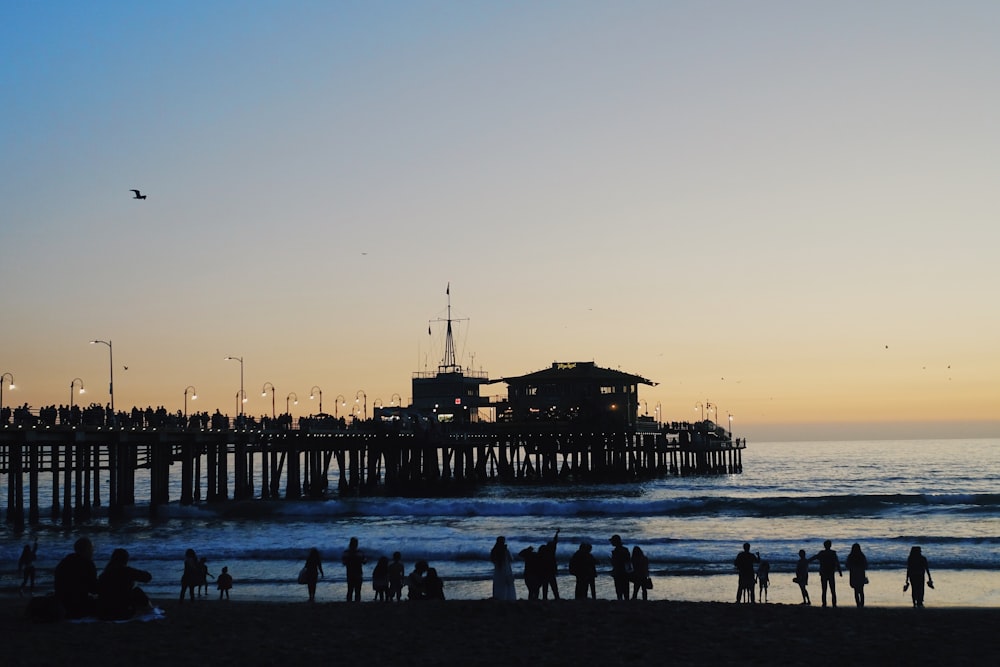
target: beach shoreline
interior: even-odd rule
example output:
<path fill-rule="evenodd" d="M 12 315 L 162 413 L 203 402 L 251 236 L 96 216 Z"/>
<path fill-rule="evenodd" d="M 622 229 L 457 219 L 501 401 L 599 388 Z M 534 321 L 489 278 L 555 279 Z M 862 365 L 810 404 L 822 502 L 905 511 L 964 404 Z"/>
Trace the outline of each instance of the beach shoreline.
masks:
<path fill-rule="evenodd" d="M 994 629 L 1000 625 L 1000 608 L 824 608 L 793 605 L 686 602 L 547 601 L 434 601 L 386 603 L 306 602 L 291 603 L 200 600 L 193 603 L 159 602 L 165 618 L 150 622 L 32 624 L 24 615 L 27 599 L 0 597 L 0 616 L 8 634 L 4 654 L 6 665 L 64 665 L 72 662 L 105 665 L 172 665 L 192 657 L 219 665 L 301 664 L 344 661 L 394 665 L 572 665 L 605 663 L 744 664 L 878 665 L 891 664 L 993 664 L 1000 644 Z"/>

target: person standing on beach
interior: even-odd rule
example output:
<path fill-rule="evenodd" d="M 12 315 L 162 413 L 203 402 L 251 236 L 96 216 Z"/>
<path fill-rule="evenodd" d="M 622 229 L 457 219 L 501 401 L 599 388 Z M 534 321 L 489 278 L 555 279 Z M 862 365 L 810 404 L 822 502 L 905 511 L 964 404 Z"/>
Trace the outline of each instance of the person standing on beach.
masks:
<path fill-rule="evenodd" d="M 181 583 L 182 588 L 180 594 L 179 602 L 183 603 L 186 591 L 190 596 L 190 601 L 194 602 L 196 588 L 199 588 L 203 573 L 202 565 L 199 561 L 195 551 L 189 548 L 185 553 L 184 566 Z"/>
<path fill-rule="evenodd" d="M 389 590 L 388 591 L 388 601 L 396 600 L 398 601 L 402 599 L 402 589 L 405 577 L 405 567 L 401 560 L 401 553 L 397 551 L 393 553 L 392 560 L 389 564 L 388 569 Z"/>
<path fill-rule="evenodd" d="M 849 583 L 854 591 L 854 597 L 857 607 L 861 608 L 865 606 L 864 586 L 868 583 L 866 573 L 868 565 L 867 560 L 858 543 L 854 543 L 849 554 L 846 559 L 846 565 L 849 575 Z"/>
<path fill-rule="evenodd" d="M 304 566 L 300 575 L 300 583 L 305 583 L 307 586 L 309 602 L 315 602 L 315 597 L 316 589 L 319 577 L 324 576 L 320 553 L 317 548 L 313 547 L 308 553 Z"/>
<path fill-rule="evenodd" d="M 36 570 L 34 563 L 37 557 L 38 544 L 38 540 L 36 537 L 32 546 L 25 544 L 18 562 L 18 570 L 22 575 L 22 581 L 19 591 L 22 595 L 25 588 L 30 583 L 29 593 L 34 591 Z"/>
<path fill-rule="evenodd" d="M 809 567 L 809 561 L 806 557 L 806 553 L 804 549 L 800 549 L 799 554 L 799 559 L 796 566 L 796 575 L 793 581 L 798 584 L 803 598 L 802 605 L 812 605 L 807 588 Z"/>
<path fill-rule="evenodd" d="M 98 593 L 98 580 L 96 568 L 93 562 L 94 546 L 88 538 L 82 536 L 74 544 L 74 551 L 61 560 L 55 569 L 54 576 L 55 599 L 61 608 L 64 616 L 71 619 L 77 619 L 95 614 L 97 608 L 95 599 L 92 595 Z"/>
<path fill-rule="evenodd" d="M 208 570 L 207 558 L 202 556 L 199 560 L 200 573 L 199 574 L 198 591 L 199 597 L 203 593 L 207 598 L 208 592 L 208 586 L 207 581 L 210 577 L 214 579 L 214 575 L 211 575 Z"/>
<path fill-rule="evenodd" d="M 342 553 L 342 562 L 346 569 L 347 587 L 347 602 L 353 601 L 360 602 L 363 583 L 363 566 L 367 561 L 364 553 L 359 548 L 357 537 L 352 537 L 349 542 L 349 547 Z"/>
<path fill-rule="evenodd" d="M 752 604 L 755 600 L 754 594 L 755 582 L 754 565 L 760 561 L 759 552 L 756 554 L 750 553 L 751 545 L 744 542 L 742 551 L 737 556 L 734 561 L 734 565 L 738 573 L 738 588 L 736 602 L 739 603 L 744 600 Z"/>
<path fill-rule="evenodd" d="M 758 600 L 762 602 L 767 602 L 767 598 L 769 586 L 769 562 L 765 559 L 761 559 L 757 572 L 757 581 L 759 588 Z"/>
<path fill-rule="evenodd" d="M 372 586 L 375 593 L 375 600 L 388 601 L 389 580 L 388 575 L 389 559 L 385 556 L 381 556 L 373 569 L 372 576 Z"/>
<path fill-rule="evenodd" d="M 222 600 L 224 594 L 226 601 L 230 599 L 230 595 L 229 591 L 232 589 L 233 583 L 233 578 L 228 571 L 228 567 L 224 566 L 222 569 L 220 574 L 217 579 L 217 587 L 219 591 L 219 599 Z"/>
<path fill-rule="evenodd" d="M 560 529 L 557 529 L 552 540 L 539 548 L 538 553 L 539 572 L 541 577 L 542 593 L 542 598 L 548 600 L 548 592 L 551 587 L 553 595 L 553 599 L 559 600 L 559 595 L 557 582 L 558 566 L 556 551 Z"/>
<path fill-rule="evenodd" d="M 827 588 L 830 591 L 832 607 L 837 608 L 836 585 L 834 577 L 835 573 L 842 577 L 843 573 L 836 551 L 832 550 L 832 542 L 826 539 L 823 544 L 824 549 L 809 559 L 811 561 L 819 561 L 819 571 L 821 583 L 822 607 L 827 607 Z"/>
<path fill-rule="evenodd" d="M 631 557 L 628 549 L 623 544 L 621 538 L 617 533 L 608 540 L 613 547 L 611 554 L 611 562 L 612 568 L 611 575 L 613 579 L 616 593 L 616 600 L 629 600 L 629 584 L 631 579 L 632 569 Z"/>
<path fill-rule="evenodd" d="M 640 547 L 636 545 L 633 548 L 631 555 L 631 562 L 633 570 L 632 575 L 633 588 L 631 598 L 632 600 L 636 600 L 639 592 L 641 590 L 643 600 L 647 600 L 647 595 L 648 587 L 651 587 L 651 581 L 649 575 L 649 560 Z"/>
<path fill-rule="evenodd" d="M 922 554 L 920 546 L 912 546 L 907 563 L 906 582 L 904 585 L 904 593 L 909 586 L 912 590 L 913 607 L 921 609 L 924 605 L 924 575 L 926 572 L 927 578 L 927 586 L 933 589 L 934 587 L 929 568 L 927 559 Z"/>
<path fill-rule="evenodd" d="M 498 536 L 489 556 L 494 568 L 493 579 L 493 600 L 511 601 L 516 600 L 516 594 L 512 564 L 512 557 L 504 537 Z"/>
<path fill-rule="evenodd" d="M 533 546 L 529 546 L 519 552 L 519 556 L 524 562 L 523 578 L 528 592 L 528 600 L 538 600 L 543 578 L 540 569 L 539 554 L 535 550 Z"/>
<path fill-rule="evenodd" d="M 596 600 L 596 560 L 592 554 L 592 545 L 585 542 L 580 544 L 578 550 L 574 553 L 569 562 L 569 573 L 576 578 L 575 599 L 587 599 L 589 590 L 592 597 Z"/>

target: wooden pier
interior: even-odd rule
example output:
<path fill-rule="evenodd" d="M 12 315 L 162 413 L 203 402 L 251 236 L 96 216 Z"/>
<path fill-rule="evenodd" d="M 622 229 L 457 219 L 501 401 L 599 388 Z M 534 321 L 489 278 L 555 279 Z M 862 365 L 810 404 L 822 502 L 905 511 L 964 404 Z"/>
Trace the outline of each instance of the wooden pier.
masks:
<path fill-rule="evenodd" d="M 421 431 L 398 431 L 386 426 L 365 423 L 361 428 L 328 428 L 304 420 L 298 428 L 250 429 L 119 428 L 96 426 L 0 426 L 0 478 L 6 485 L 5 521 L 18 528 L 39 523 L 43 512 L 65 525 L 89 521 L 101 507 L 112 520 L 122 516 L 137 502 L 137 476 L 148 482 L 147 502 L 153 515 L 159 506 L 175 501 L 183 505 L 232 500 L 320 499 L 341 496 L 429 496 L 468 495 L 484 484 L 620 483 L 671 475 L 740 473 L 745 441 L 699 437 L 691 431 L 662 429 L 613 433 L 581 432 L 551 424 L 532 426 L 489 423 L 453 428 L 444 425 Z M 179 497 L 170 498 L 170 489 L 179 489 Z M 41 508 L 43 496 L 51 503 Z"/>

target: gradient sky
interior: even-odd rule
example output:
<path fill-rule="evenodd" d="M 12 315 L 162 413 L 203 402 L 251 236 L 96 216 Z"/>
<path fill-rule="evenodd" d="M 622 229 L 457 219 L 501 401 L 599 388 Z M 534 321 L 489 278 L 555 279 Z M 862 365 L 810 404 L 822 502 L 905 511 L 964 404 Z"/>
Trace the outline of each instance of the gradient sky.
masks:
<path fill-rule="evenodd" d="M 443 328 L 427 322 L 444 316 L 449 282 L 461 364 L 500 377 L 534 372 L 556 361 L 593 361 L 657 381 L 639 392 L 650 415 L 658 403 L 666 420 L 691 420 L 707 400 L 750 439 L 1000 435 L 1000 310 L 997 306 L 1000 193 L 1000 4 L 993 2 L 471 2 L 11 2 L 0 4 L 0 371 L 14 374 L 17 389 L 4 391 L 5 404 L 65 404 L 73 377 L 85 380 L 84 402 L 107 400 L 108 353 L 91 339 L 114 341 L 116 406 L 182 406 L 185 386 L 197 387 L 197 409 L 235 412 L 240 368 L 225 356 L 244 356 L 249 413 L 271 412 L 259 389 L 273 382 L 280 412 L 290 391 L 298 395 L 297 415 L 318 411 L 309 388 L 320 386 L 328 413 L 337 395 L 388 404 L 394 392 L 408 400 L 412 371 L 435 369 L 443 353 Z M 130 187 L 149 194 L 146 201 L 131 200 Z"/>

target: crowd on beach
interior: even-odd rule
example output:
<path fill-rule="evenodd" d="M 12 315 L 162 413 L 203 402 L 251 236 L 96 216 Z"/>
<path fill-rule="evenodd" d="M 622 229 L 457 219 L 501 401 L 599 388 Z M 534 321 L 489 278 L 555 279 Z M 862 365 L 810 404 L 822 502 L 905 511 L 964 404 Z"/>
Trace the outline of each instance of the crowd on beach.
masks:
<path fill-rule="evenodd" d="M 153 580 L 149 572 L 131 567 L 127 550 L 116 547 L 100 575 L 94 563 L 94 546 L 87 537 L 76 540 L 73 552 L 61 560 L 54 571 L 54 595 L 31 599 L 28 614 L 36 620 L 95 617 L 107 620 L 123 620 L 150 612 L 154 606 L 139 585 Z M 854 543 L 843 566 L 829 539 L 822 550 L 808 558 L 805 549 L 800 550 L 793 582 L 798 585 L 804 606 L 812 604 L 808 588 L 810 563 L 818 562 L 822 607 L 837 606 L 836 580 L 846 568 L 857 608 L 865 605 L 864 587 L 868 584 L 868 561 L 859 544 Z M 369 574 L 375 601 L 402 601 L 405 587 L 407 600 L 446 600 L 444 581 L 426 560 L 418 560 L 407 575 L 400 551 L 379 556 Z M 617 600 L 647 599 L 647 592 L 653 587 L 648 558 L 638 545 L 628 550 L 617 533 L 609 538 L 611 573 Z M 532 545 L 519 551 L 516 557 L 523 562 L 523 580 L 528 600 L 559 599 L 557 550 L 560 530 L 556 530 L 552 538 L 536 549 Z M 733 561 L 738 580 L 736 603 L 766 602 L 770 583 L 770 564 L 746 543 Z M 228 600 L 235 581 L 225 566 L 216 578 L 208 570 L 207 558 L 198 557 L 194 549 L 187 549 L 183 563 L 179 603 L 208 595 L 208 578 L 215 579 L 220 600 Z M 488 555 L 493 566 L 492 600 L 517 600 L 514 567 L 515 560 L 503 536 L 499 536 Z M 583 541 L 569 559 L 568 571 L 575 579 L 574 599 L 596 599 L 597 562 L 592 545 Z M 354 536 L 339 558 L 346 571 L 347 602 L 361 602 L 365 579 L 365 566 L 370 562 Z M 934 588 L 928 564 L 919 546 L 913 546 L 907 561 L 904 591 L 910 590 L 914 607 L 923 607 L 925 586 Z M 309 602 L 315 602 L 318 581 L 325 576 L 321 553 L 315 547 L 309 550 L 296 582 L 306 586 Z M 22 593 L 35 590 L 37 538 L 32 545 L 25 545 L 18 562 Z"/>

